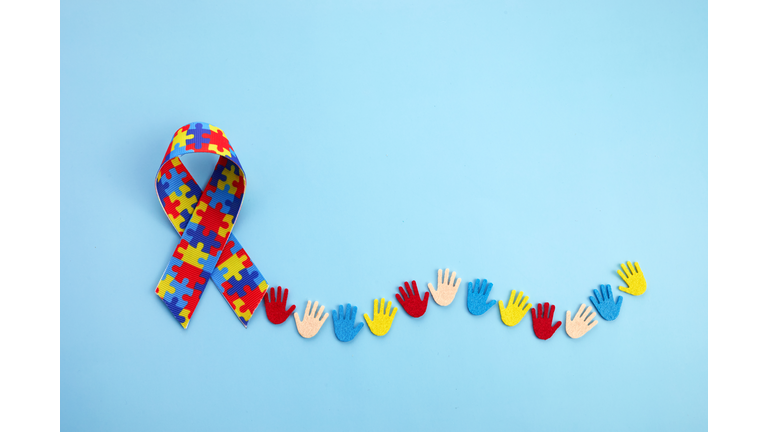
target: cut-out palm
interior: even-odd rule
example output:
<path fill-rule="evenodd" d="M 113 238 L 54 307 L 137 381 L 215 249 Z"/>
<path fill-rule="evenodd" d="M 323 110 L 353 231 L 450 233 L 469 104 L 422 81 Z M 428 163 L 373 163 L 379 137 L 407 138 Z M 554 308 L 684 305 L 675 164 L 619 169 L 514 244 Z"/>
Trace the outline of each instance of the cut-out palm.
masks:
<path fill-rule="evenodd" d="M 528 296 L 523 297 L 525 292 L 521 291 L 516 295 L 516 290 L 512 290 L 510 296 L 509 302 L 506 308 L 501 300 L 498 302 L 502 321 L 506 326 L 514 326 L 519 323 L 531 307 L 532 306 L 528 301 Z"/>
<path fill-rule="evenodd" d="M 454 299 L 462 279 L 460 277 L 454 281 L 456 274 L 455 270 L 449 279 L 450 270 L 447 267 L 444 274 L 442 269 L 438 269 L 438 288 L 436 290 L 431 283 L 428 283 L 428 288 L 433 298 L 438 305 L 443 306 L 449 305 Z"/>
<path fill-rule="evenodd" d="M 633 268 L 631 261 L 627 261 L 627 265 L 621 264 L 623 271 L 617 269 L 617 272 L 622 279 L 627 285 L 627 287 L 619 286 L 619 290 L 635 296 L 641 295 L 645 292 L 647 287 L 643 272 L 640 268 L 639 264 L 636 261 Z"/>

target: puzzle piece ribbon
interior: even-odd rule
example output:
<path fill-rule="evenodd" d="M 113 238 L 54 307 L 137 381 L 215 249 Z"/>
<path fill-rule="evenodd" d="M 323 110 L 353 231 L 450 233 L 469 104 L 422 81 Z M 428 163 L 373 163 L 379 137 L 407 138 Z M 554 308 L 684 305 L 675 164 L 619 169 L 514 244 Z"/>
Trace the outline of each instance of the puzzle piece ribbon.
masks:
<path fill-rule="evenodd" d="M 169 145 L 156 178 L 156 191 L 165 213 L 182 238 L 175 250 L 155 291 L 181 325 L 187 327 L 209 278 L 213 281 L 245 327 L 261 301 L 268 284 L 239 242 L 231 233 L 239 212 L 246 186 L 246 178 L 239 161 L 226 136 L 221 129 L 206 123 L 195 122 L 178 129 Z M 190 153 L 214 153 L 220 156 L 209 181 L 204 190 L 200 188 L 180 160 L 180 156 Z"/>

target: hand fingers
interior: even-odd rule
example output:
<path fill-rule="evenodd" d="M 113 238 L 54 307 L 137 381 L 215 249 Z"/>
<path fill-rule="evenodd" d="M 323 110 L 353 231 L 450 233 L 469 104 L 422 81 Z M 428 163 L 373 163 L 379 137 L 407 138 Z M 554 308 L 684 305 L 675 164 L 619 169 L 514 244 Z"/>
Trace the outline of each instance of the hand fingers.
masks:
<path fill-rule="evenodd" d="M 571 318 L 571 313 L 572 312 L 568 311 L 566 313 L 566 323 L 568 323 L 572 321 Z M 577 318 L 581 310 L 582 308 L 583 310 L 583 304 L 582 306 L 577 313 Z"/>
<path fill-rule="evenodd" d="M 594 289 L 593 292 L 595 297 L 590 296 L 590 299 L 594 299 L 593 302 L 596 306 L 599 304 L 600 304 L 601 298 L 600 294 L 599 294 L 597 289 Z"/>
<path fill-rule="evenodd" d="M 264 296 L 266 297 L 265 300 L 273 302 L 275 302 L 275 288 L 271 286 L 270 291 L 268 296 Z"/>
<path fill-rule="evenodd" d="M 623 297 L 621 296 L 619 296 L 616 302 L 617 308 L 620 308 L 623 300 Z"/>
<path fill-rule="evenodd" d="M 344 311 L 344 307 L 341 305 L 339 305 L 338 310 L 338 315 L 335 310 L 334 312 L 333 310 L 333 317 L 335 322 L 338 319 L 335 317 L 342 317 L 343 320 L 346 316 Z"/>
<path fill-rule="evenodd" d="M 315 316 L 315 318 L 316 318 L 320 317 L 323 313 L 324 309 L 324 306 L 321 306 L 318 312 Z M 327 314 L 326 315 L 327 317 Z"/>
<path fill-rule="evenodd" d="M 456 274 L 455 270 L 451 275 L 449 279 L 447 276 L 449 272 L 449 269 L 446 269 L 446 278 L 448 279 L 447 282 L 448 285 L 453 285 L 453 282 L 456 275 Z"/>
<path fill-rule="evenodd" d="M 412 295 L 412 291 L 408 282 L 406 282 L 404 283 L 405 289 L 404 291 L 403 287 L 400 287 L 400 291 L 404 297 L 405 295 L 406 297 L 405 293 L 407 290 L 408 296 L 410 296 Z"/>
<path fill-rule="evenodd" d="M 619 286 L 618 289 L 621 291 L 632 295 L 632 292 L 626 287 Z"/>
<path fill-rule="evenodd" d="M 512 306 L 513 304 L 514 306 L 517 301 L 516 294 L 516 290 L 512 290 L 510 294 L 510 298 L 508 304 L 508 305 Z"/>
<path fill-rule="evenodd" d="M 555 309 L 555 305 L 553 303 L 551 306 L 550 304 L 550 309 L 548 318 L 553 318 L 554 316 Z"/>
<path fill-rule="evenodd" d="M 586 316 L 592 311 L 592 307 L 591 306 L 586 309 L 586 311 L 579 317 L 582 318 Z"/>
<path fill-rule="evenodd" d="M 308 301 L 306 309 L 305 308 L 304 319 L 306 319 L 309 315 L 309 313 L 311 305 L 311 301 L 312 300 Z"/>
<path fill-rule="evenodd" d="M 277 295 L 272 298 L 277 300 L 277 302 L 285 302 L 285 300 L 283 300 L 283 291 L 281 286 L 278 286 Z M 285 297 L 287 301 L 287 288 L 285 291 Z"/>
<path fill-rule="evenodd" d="M 472 293 L 473 291 L 473 284 L 472 282 L 468 282 L 468 287 L 467 285 L 468 293 Z"/>
<path fill-rule="evenodd" d="M 559 327 L 561 326 L 562 322 L 558 321 L 555 325 L 552 326 L 552 333 L 556 332 Z"/>
<path fill-rule="evenodd" d="M 592 314 L 587 317 L 584 321 L 588 323 L 589 322 L 593 320 L 597 315 L 597 313 L 596 312 L 592 312 Z"/>
<path fill-rule="evenodd" d="M 313 317 L 312 318 L 316 317 L 316 312 L 318 305 L 318 301 L 315 301 L 311 311 L 309 315 L 309 317 Z"/>
<path fill-rule="evenodd" d="M 428 283 L 428 289 L 431 294 L 432 294 L 433 298 L 435 297 L 435 291 L 432 284 L 430 283 Z"/>
<path fill-rule="evenodd" d="M 294 313 L 295 322 L 296 322 L 298 328 L 300 323 L 302 322 L 299 317 L 298 313 Z"/>
<path fill-rule="evenodd" d="M 403 304 L 403 300 L 401 296 L 399 295 L 401 294 L 396 294 L 396 298 L 401 305 Z"/>
<path fill-rule="evenodd" d="M 531 309 L 533 319 L 537 319 L 539 315 L 538 313 L 537 315 L 537 310 L 541 308 L 541 304 L 538 304 L 538 309 L 536 308 Z"/>
<path fill-rule="evenodd" d="M 296 306 L 294 305 L 292 305 L 286 312 L 287 315 L 290 315 L 295 310 Z"/>
<path fill-rule="evenodd" d="M 385 309 L 385 305 L 386 301 L 385 298 L 382 298 L 380 304 L 380 314 L 384 314 Z M 391 301 L 390 302 L 391 304 Z"/>
<path fill-rule="evenodd" d="M 454 288 L 458 288 L 460 286 L 462 278 L 458 278 L 453 285 Z M 453 275 L 455 276 L 456 273 L 454 271 Z"/>
<path fill-rule="evenodd" d="M 335 324 L 336 323 L 340 320 L 338 318 L 339 316 L 336 310 L 333 310 L 332 313 L 332 318 Z M 341 306 L 338 308 L 341 309 Z"/>
<path fill-rule="evenodd" d="M 636 272 L 636 273 L 641 275 L 643 274 L 638 262 L 635 262 Z"/>
<path fill-rule="evenodd" d="M 523 314 L 527 313 L 527 312 L 530 308 L 531 310 L 532 304 L 529 303 L 523 308 L 522 312 Z M 527 296 L 526 299 L 527 301 Z"/>
<path fill-rule="evenodd" d="M 394 317 L 398 309 L 399 308 L 395 307 L 391 314 L 390 319 L 394 319 Z"/>
<path fill-rule="evenodd" d="M 587 330 L 589 330 L 596 325 L 597 325 L 598 321 L 596 320 L 593 321 L 589 324 L 587 326 Z"/>
<path fill-rule="evenodd" d="M 327 313 L 325 313 L 319 323 L 320 326 L 322 326 L 328 317 L 329 314 Z"/>
<path fill-rule="evenodd" d="M 606 289 L 607 298 L 610 300 L 614 299 L 613 298 L 611 287 L 610 285 L 605 285 Z"/>
<path fill-rule="evenodd" d="M 582 304 L 579 308 L 576 314 L 576 317 L 581 317 L 582 313 L 586 306 L 585 304 Z M 568 313 L 570 313 L 569 311 Z"/>
<path fill-rule="evenodd" d="M 444 283 L 443 278 L 443 271 L 444 270 L 440 269 L 438 271 L 438 286 L 443 284 Z"/>
<path fill-rule="evenodd" d="M 387 304 L 387 309 L 386 307 L 385 315 L 389 315 L 390 314 L 392 302 L 390 300 Z M 384 302 L 384 299 L 382 299 L 382 306 Z"/>
<path fill-rule="evenodd" d="M 408 297 L 410 294 L 407 295 L 405 290 L 401 287 L 399 289 L 400 293 L 402 296 L 402 298 L 408 298 Z M 401 302 L 402 304 L 402 300 L 400 300 Z"/>
<path fill-rule="evenodd" d="M 423 298 L 422 302 L 424 303 L 428 301 L 429 296 L 429 292 L 425 292 Z M 417 297 L 418 299 L 418 295 L 417 293 Z"/>
<path fill-rule="evenodd" d="M 369 328 L 372 328 L 372 321 L 369 317 L 367 313 L 365 313 L 364 316 L 364 318 Z"/>
<path fill-rule="evenodd" d="M 632 275 L 635 275 L 636 273 L 636 271 L 634 267 L 630 261 L 627 261 L 627 265 Z"/>
<path fill-rule="evenodd" d="M 624 275 L 626 274 L 620 270 L 617 270 L 618 275 L 619 275 L 624 282 L 628 285 L 629 283 L 628 275 Z M 625 268 L 625 267 L 622 263 L 622 267 Z"/>
<path fill-rule="evenodd" d="M 362 328 L 363 327 L 363 323 L 361 322 L 354 327 L 352 337 L 354 338 L 357 334 Z"/>
<path fill-rule="evenodd" d="M 374 299 L 374 316 L 378 313 L 379 307 L 379 301 L 378 299 Z"/>
<path fill-rule="evenodd" d="M 414 295 L 418 298 L 420 297 L 420 293 L 419 293 L 417 285 L 415 281 L 415 280 L 411 282 L 412 291 L 413 295 Z"/>
<path fill-rule="evenodd" d="M 632 274 L 628 269 L 626 265 L 622 263 L 621 266 L 628 279 Z"/>

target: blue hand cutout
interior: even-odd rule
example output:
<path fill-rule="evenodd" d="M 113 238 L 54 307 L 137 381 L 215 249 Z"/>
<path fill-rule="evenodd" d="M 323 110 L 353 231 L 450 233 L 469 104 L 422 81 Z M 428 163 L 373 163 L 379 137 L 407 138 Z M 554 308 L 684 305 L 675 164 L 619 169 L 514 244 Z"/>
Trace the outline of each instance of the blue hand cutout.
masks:
<path fill-rule="evenodd" d="M 481 315 L 496 304 L 496 299 L 486 303 L 487 300 L 493 285 L 492 283 L 487 283 L 487 279 L 483 279 L 481 284 L 479 279 L 477 278 L 473 287 L 472 281 L 468 283 L 468 288 L 467 305 L 469 312 L 475 315 Z"/>
<path fill-rule="evenodd" d="M 602 318 L 608 321 L 614 320 L 618 317 L 623 299 L 620 295 L 615 303 L 614 301 L 610 285 L 600 285 L 600 291 L 596 290 L 593 290 L 595 297 L 590 296 L 591 301 Z"/>
<path fill-rule="evenodd" d="M 344 307 L 340 305 L 337 312 L 336 310 L 332 311 L 332 315 L 334 326 L 334 331 L 336 336 L 340 341 L 345 342 L 351 341 L 363 327 L 363 323 L 361 322 L 356 325 L 354 324 L 357 312 L 357 308 L 347 304 L 345 312 Z"/>

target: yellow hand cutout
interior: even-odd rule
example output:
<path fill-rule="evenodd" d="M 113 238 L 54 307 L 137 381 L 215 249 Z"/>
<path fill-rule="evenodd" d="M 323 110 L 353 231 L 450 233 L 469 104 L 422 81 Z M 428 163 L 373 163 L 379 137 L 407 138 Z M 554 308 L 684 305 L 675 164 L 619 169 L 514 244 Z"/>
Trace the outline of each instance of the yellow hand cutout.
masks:
<path fill-rule="evenodd" d="M 619 290 L 635 296 L 642 295 L 646 290 L 646 281 L 643 273 L 640 268 L 639 263 L 635 262 L 635 267 L 633 267 L 631 262 L 627 260 L 627 265 L 621 264 L 623 271 L 616 271 L 622 279 L 629 287 L 618 286 Z"/>
<path fill-rule="evenodd" d="M 319 311 L 316 314 L 318 303 L 316 300 L 310 314 L 310 305 L 313 303 L 309 300 L 305 312 L 303 321 L 299 320 L 299 313 L 294 313 L 294 316 L 298 332 L 303 338 L 311 338 L 319 331 L 329 314 L 327 312 L 323 316 L 324 306 L 321 306 Z"/>
<path fill-rule="evenodd" d="M 383 336 L 389 331 L 396 312 L 398 311 L 397 307 L 390 313 L 392 302 L 388 303 L 385 311 L 384 306 L 386 302 L 384 297 L 381 300 L 381 307 L 379 307 L 379 300 L 374 298 L 374 320 L 370 319 L 367 313 L 364 316 L 369 328 L 374 335 Z"/>
<path fill-rule="evenodd" d="M 428 282 L 428 288 L 433 298 L 438 305 L 443 306 L 449 305 L 453 300 L 461 283 L 461 277 L 454 281 L 456 274 L 455 270 L 449 279 L 450 270 L 447 267 L 443 278 L 443 269 L 438 269 L 438 288 L 436 291 L 432 284 Z"/>
<path fill-rule="evenodd" d="M 597 313 L 588 314 L 593 310 L 591 306 L 584 311 L 586 305 L 582 304 L 578 310 L 575 317 L 571 321 L 571 311 L 567 311 L 566 316 L 566 321 L 565 325 L 567 334 L 572 338 L 579 338 L 594 327 L 598 322 L 597 320 L 591 321 L 596 317 Z"/>
<path fill-rule="evenodd" d="M 521 291 L 515 299 L 516 291 L 512 289 L 509 302 L 506 308 L 504 306 L 503 301 L 499 300 L 498 302 L 502 321 L 506 326 L 514 326 L 518 324 L 532 306 L 528 301 L 528 296 L 523 297 L 524 293 Z"/>

